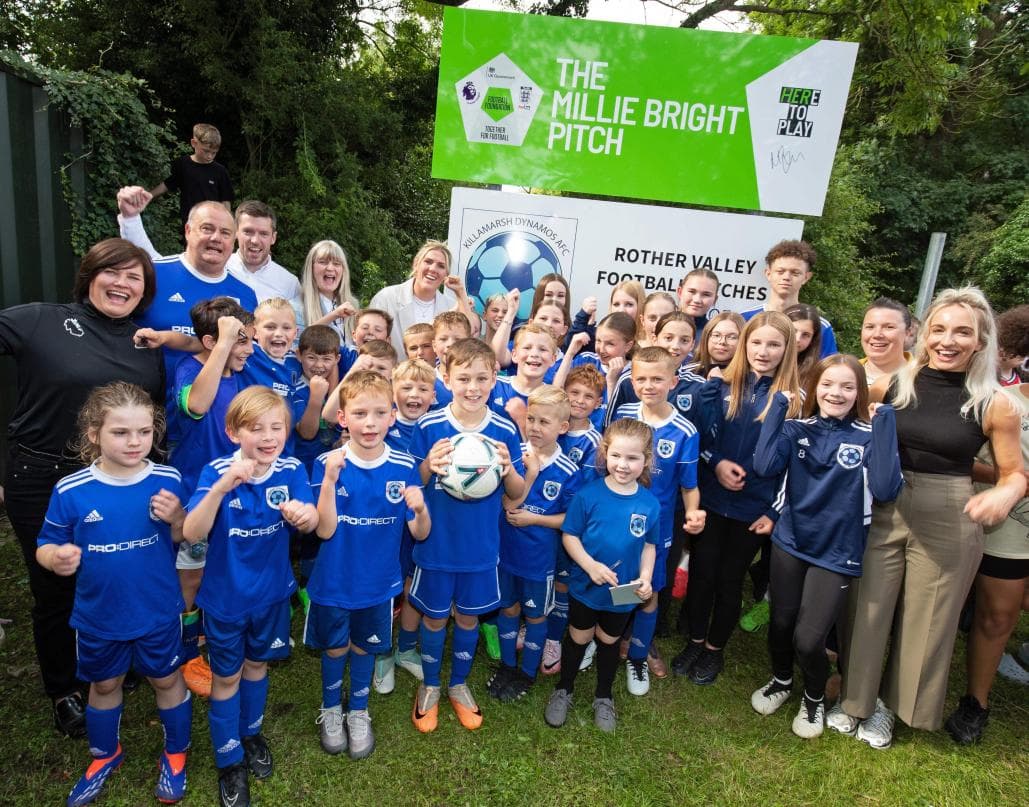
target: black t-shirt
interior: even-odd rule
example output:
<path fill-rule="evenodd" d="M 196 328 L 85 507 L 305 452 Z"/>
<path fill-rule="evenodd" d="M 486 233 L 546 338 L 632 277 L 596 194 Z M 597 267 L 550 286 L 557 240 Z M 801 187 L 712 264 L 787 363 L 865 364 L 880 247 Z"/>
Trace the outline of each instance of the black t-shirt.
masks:
<path fill-rule="evenodd" d="M 0 310 L 0 355 L 12 355 L 17 365 L 18 401 L 8 427 L 8 440 L 12 449 L 17 442 L 34 450 L 56 455 L 75 456 L 72 445 L 77 437 L 77 417 L 92 388 L 114 381 L 126 381 L 142 386 L 159 406 L 164 406 L 164 365 L 160 349 L 136 348 L 132 338 L 137 326 L 129 319 L 110 319 L 88 304 L 64 304 L 33 303 Z"/>
<path fill-rule="evenodd" d="M 980 425 L 970 413 L 962 417 L 961 408 L 969 396 L 965 388 L 965 373 L 941 371 L 923 367 L 915 378 L 916 405 L 896 410 L 896 424 L 901 468 L 917 472 L 970 477 L 974 458 L 987 439 Z M 896 390 L 891 386 L 885 398 L 887 403 L 891 402 Z"/>
<path fill-rule="evenodd" d="M 184 225 L 193 206 L 202 201 L 232 202 L 234 194 L 229 174 L 223 165 L 217 162 L 207 163 L 195 163 L 189 155 L 183 155 L 171 164 L 171 175 L 163 182 L 169 191 L 178 191 L 180 195 L 180 217 Z"/>

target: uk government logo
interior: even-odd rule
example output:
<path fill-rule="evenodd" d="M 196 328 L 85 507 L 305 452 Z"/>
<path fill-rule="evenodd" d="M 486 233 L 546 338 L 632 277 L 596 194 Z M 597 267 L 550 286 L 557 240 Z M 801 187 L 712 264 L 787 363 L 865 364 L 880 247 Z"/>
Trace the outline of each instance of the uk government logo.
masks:
<path fill-rule="evenodd" d="M 521 146 L 542 99 L 542 92 L 537 84 L 504 54 L 500 54 L 456 82 L 455 88 L 467 141 L 514 146 Z"/>

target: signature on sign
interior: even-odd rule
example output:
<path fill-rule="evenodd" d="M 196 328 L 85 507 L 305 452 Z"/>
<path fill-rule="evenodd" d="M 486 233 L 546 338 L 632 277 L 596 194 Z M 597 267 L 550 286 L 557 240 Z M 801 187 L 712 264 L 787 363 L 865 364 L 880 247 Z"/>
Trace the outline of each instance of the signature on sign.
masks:
<path fill-rule="evenodd" d="M 788 174 L 794 165 L 796 163 L 804 159 L 803 153 L 799 151 L 795 152 L 782 145 L 778 149 L 770 154 L 771 166 L 772 169 L 781 168 L 784 174 Z"/>

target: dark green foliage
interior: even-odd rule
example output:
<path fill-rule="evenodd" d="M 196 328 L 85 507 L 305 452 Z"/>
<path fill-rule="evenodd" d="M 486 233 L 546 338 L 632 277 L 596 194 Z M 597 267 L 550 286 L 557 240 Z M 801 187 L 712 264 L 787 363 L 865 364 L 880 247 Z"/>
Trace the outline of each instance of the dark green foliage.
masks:
<path fill-rule="evenodd" d="M 92 243 L 115 233 L 116 193 L 120 186 L 142 181 L 178 147 L 169 121 L 154 123 L 168 115 L 143 80 L 97 68 L 83 71 L 58 69 L 29 64 L 12 51 L 0 51 L 0 62 L 23 74 L 43 81 L 49 100 L 66 114 L 70 124 L 83 129 L 84 143 L 81 153 L 67 154 L 62 171 L 62 184 L 68 206 L 72 213 L 72 248 L 78 254 L 84 254 Z M 85 199 L 77 198 L 68 179 L 67 168 L 80 159 L 88 162 L 88 185 Z M 150 226 L 157 237 L 171 238 L 178 227 L 175 216 L 157 215 Z"/>

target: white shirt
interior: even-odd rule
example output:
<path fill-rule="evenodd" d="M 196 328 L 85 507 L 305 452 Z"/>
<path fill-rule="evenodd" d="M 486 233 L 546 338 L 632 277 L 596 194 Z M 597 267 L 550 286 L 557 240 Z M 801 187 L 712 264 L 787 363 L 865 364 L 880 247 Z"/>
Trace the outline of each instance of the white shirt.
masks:
<path fill-rule="evenodd" d="M 226 267 L 230 274 L 253 289 L 259 302 L 275 297 L 283 298 L 291 303 L 299 301 L 301 290 L 300 282 L 291 272 L 270 258 L 264 265 L 255 271 L 249 270 L 242 261 L 237 250 L 228 260 Z"/>

